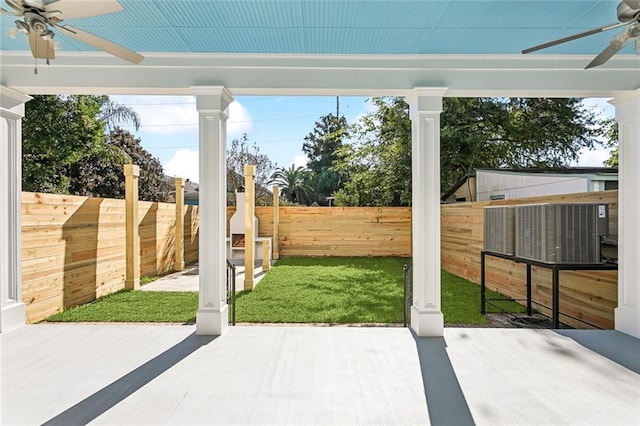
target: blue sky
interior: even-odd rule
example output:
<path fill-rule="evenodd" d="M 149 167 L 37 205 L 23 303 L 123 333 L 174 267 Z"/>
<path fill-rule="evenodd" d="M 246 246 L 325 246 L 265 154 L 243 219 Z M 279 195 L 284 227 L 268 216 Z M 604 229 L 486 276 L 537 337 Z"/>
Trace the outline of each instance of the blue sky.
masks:
<path fill-rule="evenodd" d="M 302 145 L 305 136 L 313 130 L 314 124 L 321 116 L 336 111 L 336 96 L 311 97 L 291 96 L 265 97 L 239 96 L 230 107 L 228 125 L 228 141 L 241 137 L 246 132 L 251 143 L 255 142 L 261 153 L 266 154 L 277 166 L 303 165 L 306 158 L 302 152 Z M 141 118 L 142 127 L 138 130 L 125 126 L 140 139 L 143 147 L 160 160 L 167 174 L 198 180 L 198 163 L 197 159 L 198 139 L 198 120 L 194 97 L 164 96 L 110 96 L 117 102 L 130 106 L 137 111 Z M 350 123 L 371 109 L 364 97 L 340 97 L 340 114 L 345 116 Z"/>
<path fill-rule="evenodd" d="M 277 166 L 303 165 L 306 159 L 301 149 L 305 136 L 313 130 L 314 124 L 321 116 L 336 111 L 336 96 L 317 97 L 295 96 L 268 97 L 264 96 L 238 96 L 230 108 L 228 126 L 228 142 L 247 133 L 250 142 L 255 142 L 261 153 L 266 154 Z M 166 173 L 171 176 L 181 176 L 198 182 L 198 118 L 195 106 L 195 97 L 175 96 L 110 96 L 115 101 L 132 107 L 141 116 L 142 126 L 138 131 L 129 128 L 140 140 L 143 147 L 160 160 Z M 365 97 L 340 97 L 340 112 L 350 124 L 372 109 Z M 608 152 L 601 148 L 595 151 L 583 152 L 578 166 L 601 166 L 604 159 L 608 158 Z M 614 109 L 603 99 L 586 99 L 585 104 L 604 116 L 613 116 Z"/>

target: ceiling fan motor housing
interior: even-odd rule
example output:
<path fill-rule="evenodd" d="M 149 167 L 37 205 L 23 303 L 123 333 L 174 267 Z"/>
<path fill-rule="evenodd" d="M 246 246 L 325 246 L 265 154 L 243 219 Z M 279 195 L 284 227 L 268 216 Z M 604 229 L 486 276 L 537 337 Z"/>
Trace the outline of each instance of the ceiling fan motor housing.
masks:
<path fill-rule="evenodd" d="M 638 0 L 634 5 L 628 4 L 634 2 L 620 2 L 617 7 L 617 14 L 619 22 L 623 23 L 625 22 L 629 22 L 640 19 L 640 0 Z"/>
<path fill-rule="evenodd" d="M 25 22 L 31 30 L 40 35 L 46 34 L 49 30 L 46 18 L 43 17 L 36 13 L 32 12 L 25 12 L 24 16 Z"/>

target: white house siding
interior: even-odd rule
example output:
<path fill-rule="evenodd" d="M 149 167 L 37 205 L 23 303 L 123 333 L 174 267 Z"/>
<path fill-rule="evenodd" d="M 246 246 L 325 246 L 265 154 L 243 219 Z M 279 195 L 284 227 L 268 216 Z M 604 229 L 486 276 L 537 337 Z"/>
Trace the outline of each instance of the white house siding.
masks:
<path fill-rule="evenodd" d="M 477 193 L 478 201 L 484 201 L 492 199 L 505 199 L 522 198 L 538 196 L 585 192 L 589 191 L 588 184 L 588 177 L 585 175 L 570 175 L 529 174 L 506 172 L 495 172 L 478 170 L 476 173 L 477 179 Z"/>

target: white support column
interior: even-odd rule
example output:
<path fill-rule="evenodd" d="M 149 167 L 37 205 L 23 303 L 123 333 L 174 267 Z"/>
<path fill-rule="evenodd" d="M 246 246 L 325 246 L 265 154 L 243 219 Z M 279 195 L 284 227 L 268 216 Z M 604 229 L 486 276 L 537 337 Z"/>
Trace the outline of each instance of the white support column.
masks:
<path fill-rule="evenodd" d="M 412 226 L 413 288 L 413 303 L 411 313 L 411 326 L 418 336 L 442 336 L 444 327 L 443 315 L 441 311 L 440 240 L 440 114 L 442 110 L 442 99 L 447 90 L 446 88 L 415 88 L 412 95 L 406 99 L 409 104 L 412 123 Z"/>
<path fill-rule="evenodd" d="M 0 86 L 0 332 L 6 332 L 24 325 L 25 321 L 25 307 L 22 301 L 21 244 L 22 140 L 22 119 L 25 113 L 25 103 L 32 98 L 24 94 L 4 86 Z"/>
<path fill-rule="evenodd" d="M 619 177 L 618 232 L 619 238 L 618 251 L 619 261 L 618 284 L 618 306 L 615 310 L 615 329 L 640 339 L 640 262 L 638 262 L 638 253 L 640 253 L 640 223 L 637 218 L 640 213 L 640 196 L 638 190 L 640 183 L 640 88 L 615 98 L 612 102 L 616 108 L 616 117 L 619 128 Z"/>
<path fill-rule="evenodd" d="M 231 94 L 226 88 L 219 86 L 192 87 L 192 89 L 197 98 L 197 108 L 199 115 L 199 177 L 200 181 L 199 210 L 199 308 L 196 318 L 196 334 L 201 335 L 222 335 L 228 324 L 228 310 L 226 292 L 226 128 L 228 106 L 234 100 Z"/>

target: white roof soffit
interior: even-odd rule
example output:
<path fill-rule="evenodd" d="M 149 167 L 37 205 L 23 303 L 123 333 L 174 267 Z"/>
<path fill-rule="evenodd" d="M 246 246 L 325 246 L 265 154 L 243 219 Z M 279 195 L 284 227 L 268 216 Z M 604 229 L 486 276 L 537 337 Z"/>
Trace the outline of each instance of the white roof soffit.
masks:
<path fill-rule="evenodd" d="M 622 92 L 640 88 L 640 56 L 622 55 L 609 61 L 606 65 L 588 70 L 582 69 L 592 59 L 591 55 L 355 55 L 259 54 L 164 54 L 144 53 L 145 59 L 141 64 L 133 65 L 106 54 L 83 52 L 68 52 L 61 54 L 48 66 L 39 60 L 38 75 L 34 74 L 34 61 L 29 53 L 2 51 L 0 55 L 0 84 L 30 94 L 126 94 L 189 95 L 193 86 L 225 86 L 236 95 L 350 95 L 371 96 L 386 95 L 405 96 L 415 87 L 449 87 L 446 96 L 469 97 L 474 96 L 567 97 L 610 97 Z"/>

